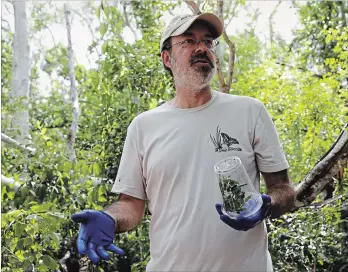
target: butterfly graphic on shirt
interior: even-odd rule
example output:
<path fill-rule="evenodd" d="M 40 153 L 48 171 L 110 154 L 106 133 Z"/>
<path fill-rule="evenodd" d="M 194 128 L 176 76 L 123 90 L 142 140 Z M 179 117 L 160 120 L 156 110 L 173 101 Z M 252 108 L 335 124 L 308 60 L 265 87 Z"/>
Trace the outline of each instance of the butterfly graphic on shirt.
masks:
<path fill-rule="evenodd" d="M 221 132 L 221 130 L 218 125 L 217 127 L 216 133 L 216 137 L 210 135 L 210 138 L 215 147 L 215 152 L 224 152 L 233 150 L 234 151 L 241 151 L 243 150 L 239 147 L 234 147 L 239 144 L 239 141 L 236 139 L 228 135 L 227 133 Z"/>

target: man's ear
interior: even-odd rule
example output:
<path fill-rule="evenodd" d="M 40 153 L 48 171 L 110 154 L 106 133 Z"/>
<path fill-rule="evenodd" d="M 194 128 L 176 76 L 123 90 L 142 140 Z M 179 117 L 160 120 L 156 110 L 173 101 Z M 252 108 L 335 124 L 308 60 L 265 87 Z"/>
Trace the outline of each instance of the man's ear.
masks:
<path fill-rule="evenodd" d="M 168 50 L 165 50 L 161 52 L 161 56 L 162 60 L 163 63 L 166 67 L 171 68 L 171 64 L 170 59 L 171 58 L 170 54 Z"/>

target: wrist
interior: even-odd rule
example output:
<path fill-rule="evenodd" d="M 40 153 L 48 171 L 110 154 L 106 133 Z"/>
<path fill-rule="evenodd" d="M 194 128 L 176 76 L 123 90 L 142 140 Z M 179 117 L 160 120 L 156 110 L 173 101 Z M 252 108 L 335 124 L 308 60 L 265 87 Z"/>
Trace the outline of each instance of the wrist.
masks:
<path fill-rule="evenodd" d="M 114 223 L 115 229 L 116 227 L 116 220 L 112 215 L 112 214 L 107 211 L 101 211 L 101 213 L 102 213 L 112 220 L 112 222 Z"/>
<path fill-rule="evenodd" d="M 267 200 L 265 204 L 264 202 L 265 207 L 264 205 L 265 211 L 264 218 L 267 219 L 273 218 L 272 217 L 272 212 L 273 202 L 273 198 L 269 195 L 267 195 L 268 199 Z"/>

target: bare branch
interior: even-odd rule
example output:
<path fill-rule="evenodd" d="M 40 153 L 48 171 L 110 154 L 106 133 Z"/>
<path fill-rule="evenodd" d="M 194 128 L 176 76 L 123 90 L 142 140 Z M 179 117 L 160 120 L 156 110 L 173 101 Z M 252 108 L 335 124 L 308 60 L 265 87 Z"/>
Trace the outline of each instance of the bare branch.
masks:
<path fill-rule="evenodd" d="M 287 63 L 282 63 L 277 61 L 276 64 L 280 65 L 284 67 L 287 67 L 293 69 L 299 70 L 305 72 L 309 72 L 314 76 L 320 79 L 323 79 L 323 76 L 319 74 L 316 74 L 312 71 L 307 70 L 307 68 L 297 67 L 286 64 Z"/>
<path fill-rule="evenodd" d="M 10 12 L 8 7 L 5 3 L 4 5 L 5 9 L 7 10 L 8 14 L 13 15 L 15 14 L 11 12 Z M 13 5 L 12 1 L 8 1 L 10 0 L 6 1 L 4 1 L 11 4 L 12 5 Z"/>
<path fill-rule="evenodd" d="M 34 153 L 37 151 L 35 150 L 37 149 L 26 146 L 15 140 L 3 133 L 1 133 L 1 141 L 8 144 L 13 145 L 22 149 L 29 152 Z"/>
<path fill-rule="evenodd" d="M 77 10 L 73 10 L 73 12 L 77 14 L 83 21 L 87 26 L 90 32 L 92 37 L 92 41 L 94 41 L 96 40 L 94 31 L 93 30 L 91 26 L 91 22 L 84 16 L 78 11 Z M 91 47 L 95 49 L 98 56 L 99 61 L 100 60 L 102 55 L 99 51 L 97 46 L 95 46 Z M 86 55 L 91 67 L 91 60 L 90 62 L 88 51 L 87 51 Z"/>
<path fill-rule="evenodd" d="M 65 255 L 64 254 L 63 258 L 60 259 L 59 262 L 64 272 L 68 272 L 68 268 L 66 264 L 66 261 L 70 258 L 71 254 L 70 251 L 67 251 Z"/>
<path fill-rule="evenodd" d="M 10 29 L 8 27 L 2 26 L 1 25 L 1 29 L 5 31 L 10 32 Z"/>
<path fill-rule="evenodd" d="M 2 29 L 9 32 L 10 31 L 11 31 L 10 25 L 8 21 L 4 19 L 1 19 L 2 23 L 6 23 L 7 25 L 8 26 L 4 26 L 2 25 L 1 27 Z"/>
<path fill-rule="evenodd" d="M 236 1 L 233 1 L 229 2 L 229 7 L 226 9 L 229 10 L 232 3 L 234 3 L 234 6 L 233 6 L 231 14 L 232 14 L 230 19 L 229 20 L 227 24 L 225 24 L 225 28 L 227 29 L 227 28 L 230 24 L 231 23 L 233 18 L 235 17 L 236 9 L 238 5 L 238 2 Z"/>
<path fill-rule="evenodd" d="M 222 1 L 218 1 L 217 15 L 224 24 L 223 15 L 223 5 Z"/>
<path fill-rule="evenodd" d="M 297 193 L 295 206 L 298 207 L 304 206 L 310 204 L 329 182 L 332 182 L 333 176 L 338 173 L 342 165 L 346 165 L 348 160 L 348 135 L 347 124 L 342 131 L 338 138 L 332 146 L 328 151 L 323 157 L 313 168 L 307 175 L 303 181 L 298 185 L 296 189 L 296 193 Z"/>
<path fill-rule="evenodd" d="M 48 26 L 45 26 L 46 30 L 47 28 L 50 33 L 54 44 L 54 48 L 55 47 L 57 46 L 55 41 L 54 36 L 52 32 Z"/>
<path fill-rule="evenodd" d="M 6 176 L 1 175 L 1 183 L 4 184 L 9 185 L 13 185 L 14 190 L 17 191 L 18 191 L 19 187 L 20 189 L 21 184 L 17 182 L 12 178 L 4 177 Z"/>
<path fill-rule="evenodd" d="M 217 73 L 220 86 L 221 90 L 224 92 L 226 91 L 223 91 L 227 86 L 224 79 L 222 72 L 222 69 L 219 57 L 215 54 L 216 61 Z"/>
<path fill-rule="evenodd" d="M 194 1 L 184 0 L 191 10 L 192 10 L 193 14 L 201 14 L 200 8 L 199 8 L 198 4 Z"/>
<path fill-rule="evenodd" d="M 309 206 L 310 207 L 312 207 L 321 208 L 330 204 L 331 204 L 331 203 L 343 198 L 348 197 L 348 194 L 342 194 L 344 195 L 340 195 L 336 197 L 325 200 L 319 203 L 314 203 Z"/>
<path fill-rule="evenodd" d="M 230 89 L 232 82 L 234 70 L 235 58 L 235 45 L 229 39 L 225 31 L 224 30 L 223 36 L 228 45 L 230 50 L 229 59 L 228 69 L 227 76 L 227 83 L 226 83 L 229 89 Z"/>
<path fill-rule="evenodd" d="M 124 4 L 123 6 L 124 16 L 126 27 L 127 25 L 132 32 L 136 40 L 138 39 L 138 36 L 136 32 L 132 26 L 131 25 L 129 21 L 126 9 L 126 5 Z"/>
<path fill-rule="evenodd" d="M 273 38 L 274 34 L 273 27 L 273 18 L 275 14 L 277 11 L 277 10 L 281 3 L 281 1 L 279 1 L 271 13 L 268 19 L 269 23 L 270 39 L 270 43 L 272 46 L 273 42 Z"/>

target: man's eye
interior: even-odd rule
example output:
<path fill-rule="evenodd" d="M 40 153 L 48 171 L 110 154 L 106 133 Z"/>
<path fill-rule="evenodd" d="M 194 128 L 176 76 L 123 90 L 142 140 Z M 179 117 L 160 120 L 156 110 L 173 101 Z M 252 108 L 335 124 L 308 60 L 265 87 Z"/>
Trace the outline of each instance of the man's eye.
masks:
<path fill-rule="evenodd" d="M 213 42 L 213 40 L 206 40 L 204 41 L 207 46 L 212 46 Z"/>
<path fill-rule="evenodd" d="M 192 39 L 186 39 L 186 43 L 189 44 L 196 44 L 196 40 Z"/>

